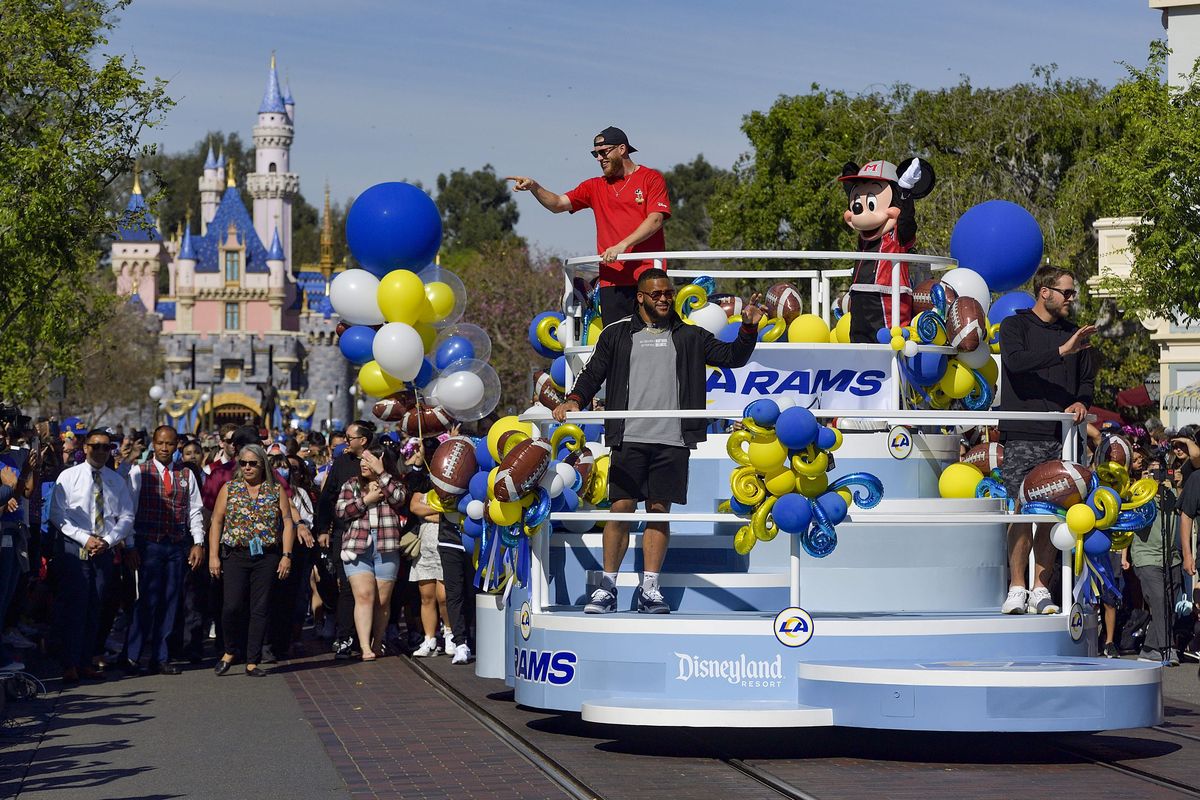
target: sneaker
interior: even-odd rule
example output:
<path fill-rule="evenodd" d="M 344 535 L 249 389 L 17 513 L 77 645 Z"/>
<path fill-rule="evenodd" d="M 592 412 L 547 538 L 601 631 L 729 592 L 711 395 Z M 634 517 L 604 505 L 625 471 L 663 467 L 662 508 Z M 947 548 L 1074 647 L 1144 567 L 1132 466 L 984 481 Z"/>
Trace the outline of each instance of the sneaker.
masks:
<path fill-rule="evenodd" d="M 589 614 L 596 614 L 613 613 L 617 611 L 617 597 L 616 592 L 603 588 L 598 588 L 592 593 L 590 601 L 584 608 L 584 613 Z"/>
<path fill-rule="evenodd" d="M 333 652 L 336 660 L 349 660 L 354 658 L 353 640 L 349 639 L 343 640 L 335 640 L 333 643 Z"/>
<path fill-rule="evenodd" d="M 456 646 L 454 642 L 454 638 L 452 632 L 446 630 L 444 638 L 444 654 L 453 656 L 456 655 Z"/>
<path fill-rule="evenodd" d="M 647 590 L 640 588 L 638 592 L 637 605 L 637 612 L 643 614 L 670 614 L 670 608 L 665 601 L 661 592 L 657 589 Z"/>
<path fill-rule="evenodd" d="M 21 672 L 25 670 L 25 663 L 15 659 L 0 667 L 0 673 Z"/>
<path fill-rule="evenodd" d="M 411 655 L 418 658 L 434 657 L 438 654 L 439 650 L 436 638 L 426 638 L 418 649 Z"/>
<path fill-rule="evenodd" d="M 467 664 L 474 660 L 474 656 L 470 648 L 465 642 L 456 646 L 451 664 Z"/>
<path fill-rule="evenodd" d="M 1200 637 L 1195 637 L 1183 648 L 1182 657 L 1190 661 L 1200 661 Z"/>
<path fill-rule="evenodd" d="M 17 628 L 13 627 L 8 630 L 2 637 L 3 644 L 7 646 L 19 649 L 28 649 L 36 647 L 35 643 L 24 636 Z"/>
<path fill-rule="evenodd" d="M 1060 609 L 1059 605 L 1055 602 L 1049 590 L 1043 587 L 1036 587 L 1029 595 L 1026 612 L 1030 613 L 1046 615 L 1059 613 Z"/>
<path fill-rule="evenodd" d="M 1162 652 L 1155 649 L 1143 647 L 1139 653 L 1137 661 L 1141 661 L 1163 664 L 1164 658 Z"/>
<path fill-rule="evenodd" d="M 1006 614 L 1024 614 L 1026 610 L 1028 596 L 1028 592 L 1022 587 L 1011 587 L 1006 598 L 1001 608 L 1001 613 Z"/>
<path fill-rule="evenodd" d="M 1176 667 L 1180 666 L 1180 658 L 1175 650 L 1169 650 L 1166 665 L 1169 667 Z"/>
<path fill-rule="evenodd" d="M 1105 643 L 1102 653 L 1104 657 L 1112 659 L 1120 658 L 1120 654 L 1116 646 L 1113 642 Z"/>

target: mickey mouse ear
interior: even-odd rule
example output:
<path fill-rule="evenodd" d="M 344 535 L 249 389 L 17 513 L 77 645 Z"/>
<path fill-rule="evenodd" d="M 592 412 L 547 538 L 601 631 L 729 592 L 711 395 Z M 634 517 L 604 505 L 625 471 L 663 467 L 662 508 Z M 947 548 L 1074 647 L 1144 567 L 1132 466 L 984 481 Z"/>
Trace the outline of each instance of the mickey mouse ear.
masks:
<path fill-rule="evenodd" d="M 920 199 L 928 195 L 936 185 L 936 176 L 932 166 L 927 160 L 921 160 L 921 177 L 909 193 L 913 199 Z M 897 166 L 897 175 L 904 175 L 909 167 L 916 158 L 907 158 Z"/>

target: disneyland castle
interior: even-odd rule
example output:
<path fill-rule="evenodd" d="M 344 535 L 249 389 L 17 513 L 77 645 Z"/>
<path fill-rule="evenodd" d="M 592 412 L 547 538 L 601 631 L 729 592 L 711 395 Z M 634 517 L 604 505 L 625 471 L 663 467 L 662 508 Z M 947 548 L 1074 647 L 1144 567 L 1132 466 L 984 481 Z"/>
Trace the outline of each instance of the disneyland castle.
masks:
<path fill-rule="evenodd" d="M 245 177 L 253 208 L 246 207 L 236 186 L 233 164 L 209 150 L 199 182 L 201 204 L 198 232 L 190 219 L 166 240 L 148 212 L 137 176 L 111 249 L 111 261 L 119 292 L 161 319 L 160 338 L 167 368 L 161 379 L 167 416 L 181 429 L 208 428 L 223 422 L 261 421 L 276 426 L 324 427 L 331 418 L 340 425 L 352 418 L 352 372 L 337 346 L 335 317 L 326 296 L 330 279 L 343 268 L 334 264 L 329 194 L 326 188 L 319 263 L 295 266 L 292 259 L 292 205 L 299 192 L 299 175 L 291 170 L 290 151 L 295 132 L 295 105 L 290 89 L 281 90 L 274 55 L 254 129 L 255 171 Z M 158 294 L 158 274 L 165 268 L 170 284 L 165 297 Z"/>

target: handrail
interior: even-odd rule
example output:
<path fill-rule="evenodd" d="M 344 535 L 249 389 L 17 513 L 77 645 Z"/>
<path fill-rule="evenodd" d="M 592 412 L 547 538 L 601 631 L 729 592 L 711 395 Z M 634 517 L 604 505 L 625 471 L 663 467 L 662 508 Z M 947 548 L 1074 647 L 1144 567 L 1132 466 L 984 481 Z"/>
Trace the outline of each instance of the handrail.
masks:
<path fill-rule="evenodd" d="M 1063 412 L 965 411 L 889 410 L 885 409 L 859 410 L 810 409 L 815 417 L 825 419 L 838 418 L 895 421 L 909 421 L 926 425 L 976 425 L 987 424 L 991 421 L 1034 421 L 1073 422 L 1073 415 Z M 567 422 L 601 422 L 620 419 L 644 419 L 668 417 L 678 419 L 740 420 L 745 415 L 741 412 L 698 409 L 660 410 L 581 411 L 567 413 Z M 538 407 L 528 409 L 519 416 L 520 421 L 539 422 L 552 420 L 550 410 Z M 757 398 L 747 397 L 747 402 Z"/>
<path fill-rule="evenodd" d="M 626 253 L 617 257 L 616 261 L 667 260 L 701 260 L 708 261 L 736 259 L 795 260 L 849 260 L 903 261 L 909 263 L 937 265 L 953 267 L 959 265 L 955 258 L 911 253 L 891 253 L 844 251 L 805 251 L 740 250 L 720 251 L 705 250 L 701 251 L 667 251 Z M 569 267 L 589 267 L 600 263 L 600 255 L 593 255 L 569 258 L 563 263 Z M 751 271 L 750 276 L 761 276 L 763 271 Z M 678 274 L 677 270 L 671 271 Z"/>
<path fill-rule="evenodd" d="M 994 512 L 958 512 L 940 513 L 933 517 L 928 511 L 908 513 L 891 511 L 872 511 L 851 509 L 845 520 L 846 524 L 861 523 L 967 524 L 1057 523 L 1062 520 L 1054 514 L 1011 514 L 998 510 Z M 627 522 L 687 522 L 746 523 L 746 518 L 730 513 L 649 513 L 620 513 L 599 509 L 565 512 L 554 512 L 550 514 L 551 521 L 585 521 L 589 520 Z"/>

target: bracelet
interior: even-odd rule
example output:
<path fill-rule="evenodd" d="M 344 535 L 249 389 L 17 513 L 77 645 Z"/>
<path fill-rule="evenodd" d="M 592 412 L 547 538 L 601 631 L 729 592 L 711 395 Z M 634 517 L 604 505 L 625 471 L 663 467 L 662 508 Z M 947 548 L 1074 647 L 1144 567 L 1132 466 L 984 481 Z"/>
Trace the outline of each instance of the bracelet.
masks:
<path fill-rule="evenodd" d="M 291 559 L 292 557 L 292 553 L 290 552 L 285 552 L 281 554 L 281 557 Z"/>

